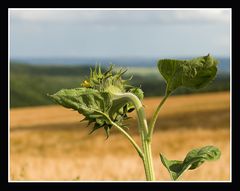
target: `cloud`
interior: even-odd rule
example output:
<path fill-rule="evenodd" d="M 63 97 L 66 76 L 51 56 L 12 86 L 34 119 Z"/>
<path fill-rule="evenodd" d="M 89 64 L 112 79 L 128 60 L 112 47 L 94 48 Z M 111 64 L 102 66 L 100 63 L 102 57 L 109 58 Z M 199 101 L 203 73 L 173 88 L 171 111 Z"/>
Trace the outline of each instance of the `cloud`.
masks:
<path fill-rule="evenodd" d="M 194 10 L 184 11 L 179 11 L 175 13 L 175 20 L 179 21 L 179 22 L 183 21 L 184 22 L 207 22 L 211 23 L 222 22 L 229 22 L 230 15 L 230 11 L 224 10 L 220 10 L 217 9 L 213 10 L 198 10 L 192 11 Z"/>
<path fill-rule="evenodd" d="M 43 23 L 62 24 L 73 24 L 71 23 L 79 24 L 83 24 L 106 25 L 104 26 L 113 25 L 128 25 L 151 24 L 155 25 L 164 24 L 207 24 L 226 23 L 230 21 L 230 9 L 215 9 L 181 10 L 118 10 L 103 10 L 89 9 L 87 10 L 83 9 L 75 10 L 47 9 L 12 9 L 10 11 L 11 21 L 16 22 L 16 21 L 25 22 Z"/>
<path fill-rule="evenodd" d="M 230 19 L 230 9 L 215 9 L 181 10 L 177 9 L 173 10 L 112 10 L 86 10 L 78 9 L 80 10 L 32 9 L 10 9 L 11 56 L 24 56 L 28 57 L 35 56 L 42 57 L 53 56 L 100 56 L 139 56 L 174 55 L 195 55 L 200 53 L 211 52 L 218 55 L 229 55 Z"/>

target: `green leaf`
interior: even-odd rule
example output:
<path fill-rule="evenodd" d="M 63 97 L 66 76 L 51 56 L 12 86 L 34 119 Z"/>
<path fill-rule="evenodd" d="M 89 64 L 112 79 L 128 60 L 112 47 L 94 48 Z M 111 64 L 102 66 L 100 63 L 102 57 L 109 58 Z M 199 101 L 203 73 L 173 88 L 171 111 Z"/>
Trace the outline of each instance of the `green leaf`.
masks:
<path fill-rule="evenodd" d="M 173 180 L 177 180 L 186 170 L 190 170 L 195 169 L 205 162 L 206 161 L 210 161 L 219 159 L 221 155 L 221 153 L 219 149 L 213 146 L 204 146 L 206 147 L 195 149 L 194 149 L 188 153 L 183 161 L 175 160 L 168 160 L 164 155 L 160 154 L 160 157 L 163 164 L 167 169 L 170 174 L 170 175 Z"/>
<path fill-rule="evenodd" d="M 128 70 L 121 70 L 113 72 L 113 67 L 112 65 L 104 74 L 99 65 L 94 68 L 96 69 L 91 69 L 89 78 L 84 80 L 81 84 L 82 88 L 68 89 L 63 89 L 52 95 L 50 95 L 51 99 L 57 103 L 67 108 L 71 108 L 77 111 L 85 116 L 84 121 L 88 121 L 88 125 L 92 124 L 94 125 L 91 133 L 98 129 L 103 128 L 106 132 L 108 138 L 113 122 L 124 129 L 125 126 L 124 121 L 130 118 L 127 115 L 128 113 L 133 111 L 134 107 L 132 103 L 126 98 L 120 99 L 114 99 L 115 93 L 123 94 L 130 92 L 134 94 L 141 100 L 143 99 L 143 94 L 142 89 L 131 86 L 127 84 L 130 79 L 126 80 L 122 79 L 123 74 Z"/>
<path fill-rule="evenodd" d="M 100 92 L 96 90 L 88 88 L 76 88 L 74 89 L 63 89 L 52 95 L 50 95 L 51 99 L 57 103 L 67 108 L 71 108 L 78 111 L 79 113 L 84 115 L 85 119 L 83 120 L 88 120 L 90 125 L 90 123 L 95 123 L 94 127 L 92 132 L 102 127 L 106 130 L 107 136 L 108 134 L 108 129 L 112 126 L 110 121 L 109 120 L 108 116 L 108 112 L 110 109 L 112 105 L 111 99 L 109 94 L 105 92 Z"/>
<path fill-rule="evenodd" d="M 165 80 L 167 84 L 167 91 L 170 92 L 174 91 L 177 88 L 183 86 L 183 87 L 192 88 L 198 89 L 204 87 L 208 84 L 215 78 L 217 71 L 217 67 L 218 61 L 214 58 L 209 55 L 201 57 L 200 57 L 190 60 L 179 60 L 167 59 L 159 60 L 158 63 L 158 67 L 159 71 Z"/>
<path fill-rule="evenodd" d="M 111 106 L 111 103 L 107 93 L 101 92 L 103 93 L 99 93 L 97 90 L 86 88 L 75 88 L 73 89 L 63 89 L 54 94 L 49 96 L 54 100 L 54 101 L 63 106 L 67 108 L 71 108 L 78 111 L 80 113 L 84 115 L 87 115 L 92 114 L 96 111 L 100 111 L 103 112 L 108 111 Z"/>

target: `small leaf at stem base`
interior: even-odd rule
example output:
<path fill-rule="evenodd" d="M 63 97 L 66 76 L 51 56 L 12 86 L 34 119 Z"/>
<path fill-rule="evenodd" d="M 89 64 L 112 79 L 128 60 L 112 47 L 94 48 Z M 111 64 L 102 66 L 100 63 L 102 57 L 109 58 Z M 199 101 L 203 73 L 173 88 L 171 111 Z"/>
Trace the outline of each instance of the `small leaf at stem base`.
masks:
<path fill-rule="evenodd" d="M 195 169 L 205 162 L 206 161 L 210 161 L 219 159 L 221 155 L 221 153 L 219 149 L 213 146 L 206 146 L 202 148 L 194 149 L 188 153 L 183 161 L 173 160 L 168 160 L 164 155 L 160 154 L 160 158 L 163 164 L 167 169 L 170 174 L 170 175 L 173 180 L 177 180 L 186 170 L 191 170 Z"/>

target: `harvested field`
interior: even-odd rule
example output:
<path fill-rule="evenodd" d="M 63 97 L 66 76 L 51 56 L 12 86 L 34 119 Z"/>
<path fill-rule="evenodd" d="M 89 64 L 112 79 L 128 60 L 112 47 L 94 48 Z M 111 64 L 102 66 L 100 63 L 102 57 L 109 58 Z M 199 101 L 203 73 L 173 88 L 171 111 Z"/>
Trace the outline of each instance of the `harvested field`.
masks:
<path fill-rule="evenodd" d="M 76 112 L 59 106 L 43 106 L 37 107 L 11 109 L 10 114 L 10 172 L 11 180 L 78 180 L 82 181 L 91 180 L 132 181 L 145 180 L 144 170 L 140 159 L 131 145 L 123 136 L 114 129 L 107 141 L 104 131 L 101 129 L 88 136 L 91 128 L 85 128 L 86 123 L 78 123 L 83 117 Z M 179 96 L 173 96 L 168 99 L 161 112 L 157 122 L 157 127 L 153 139 L 152 147 L 156 176 L 157 180 L 170 180 L 167 170 L 163 166 L 160 161 L 159 152 L 161 152 L 170 159 L 176 159 L 180 160 L 184 158 L 187 152 L 193 148 L 200 147 L 207 145 L 214 145 L 220 148 L 222 152 L 221 158 L 217 161 L 204 164 L 197 170 L 190 171 L 183 176 L 180 180 L 189 181 L 228 181 L 230 177 L 230 103 L 229 92 L 221 92 L 219 93 L 213 93 Z M 161 98 L 148 98 L 144 100 L 144 104 L 148 118 L 152 115 Z M 139 140 L 136 128 L 137 123 L 134 113 L 128 122 L 130 126 L 130 132 L 139 144 Z"/>

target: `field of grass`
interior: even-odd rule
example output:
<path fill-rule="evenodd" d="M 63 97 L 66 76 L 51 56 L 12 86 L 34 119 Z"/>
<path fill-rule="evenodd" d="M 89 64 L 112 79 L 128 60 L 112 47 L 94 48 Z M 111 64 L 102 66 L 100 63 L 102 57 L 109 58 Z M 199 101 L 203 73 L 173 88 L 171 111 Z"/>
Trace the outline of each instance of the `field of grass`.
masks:
<path fill-rule="evenodd" d="M 145 180 L 144 170 L 140 159 L 131 145 L 122 135 L 113 129 L 111 136 L 107 140 L 103 130 L 99 130 L 88 136 L 91 129 L 85 127 L 87 123 L 78 123 L 83 117 L 74 111 L 57 106 L 42 106 L 40 107 L 31 107 L 11 109 L 10 114 L 10 174 L 11 180 L 77 180 L 84 181 L 89 180 L 132 181 Z M 157 180 L 170 180 L 167 170 L 163 166 L 160 161 L 159 152 L 162 152 L 168 159 L 183 159 L 186 153 L 193 148 L 200 147 L 207 145 L 214 145 L 220 148 L 222 152 L 221 158 L 217 161 L 204 164 L 198 169 L 185 174 L 181 179 L 185 181 L 215 181 L 229 180 L 230 176 L 230 109 L 229 92 L 221 92 L 217 93 L 209 93 L 170 97 L 166 104 L 163 108 L 157 122 L 157 126 L 152 143 L 154 164 Z M 150 117 L 161 98 L 158 97 L 144 99 L 144 104 L 147 116 Z M 130 132 L 139 143 L 136 131 L 137 122 L 134 113 L 128 122 L 130 126 Z"/>

